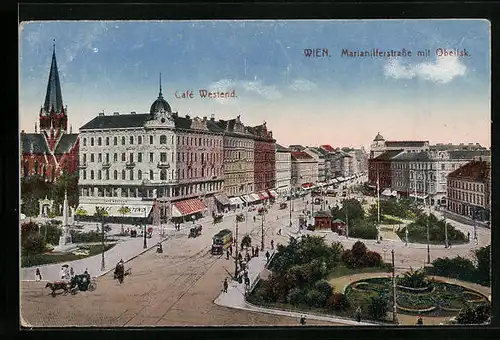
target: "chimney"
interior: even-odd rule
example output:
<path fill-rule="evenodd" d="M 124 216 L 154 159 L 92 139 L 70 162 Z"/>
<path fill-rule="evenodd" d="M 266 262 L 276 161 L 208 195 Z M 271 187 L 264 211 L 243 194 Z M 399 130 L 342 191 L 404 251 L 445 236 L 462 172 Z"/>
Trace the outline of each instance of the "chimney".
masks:
<path fill-rule="evenodd" d="M 215 114 L 211 114 L 211 118 L 210 119 L 211 121 L 215 121 Z"/>

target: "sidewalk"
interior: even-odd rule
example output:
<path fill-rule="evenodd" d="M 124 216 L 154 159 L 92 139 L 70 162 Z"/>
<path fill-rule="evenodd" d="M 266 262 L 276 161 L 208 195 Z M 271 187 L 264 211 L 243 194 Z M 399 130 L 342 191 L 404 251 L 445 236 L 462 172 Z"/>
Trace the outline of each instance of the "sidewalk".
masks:
<path fill-rule="evenodd" d="M 74 274 L 82 274 L 87 268 L 89 273 L 93 277 L 101 276 L 114 269 L 116 263 L 122 259 L 127 262 L 156 246 L 158 242 L 162 242 L 168 239 L 168 234 L 163 239 L 156 229 L 151 238 L 147 238 L 147 249 L 143 249 L 143 238 L 130 238 L 126 240 L 122 240 L 109 250 L 105 252 L 105 270 L 101 272 L 101 267 L 102 255 L 100 254 L 90 257 L 74 261 L 21 268 L 20 275 L 20 281 L 34 280 L 36 268 L 39 268 L 43 280 L 48 281 L 55 281 L 60 279 L 60 270 L 63 264 L 67 264 L 74 269 Z"/>
<path fill-rule="evenodd" d="M 263 313 L 293 317 L 296 317 L 298 322 L 301 316 L 305 316 L 306 320 L 310 319 L 322 321 L 327 321 L 349 325 L 379 325 L 375 323 L 363 322 L 358 322 L 354 320 L 330 316 L 290 311 L 280 309 L 266 308 L 253 305 L 245 300 L 245 288 L 244 283 L 240 284 L 236 281 L 230 280 L 227 293 L 222 292 L 213 302 L 217 305 L 232 308 Z M 250 281 L 250 287 L 253 288 L 257 283 L 261 274 L 266 271 L 265 267 L 267 262 L 264 251 L 261 251 L 259 257 L 251 258 L 248 268 L 248 274 Z M 271 259 L 276 250 L 266 249 L 271 255 Z"/>

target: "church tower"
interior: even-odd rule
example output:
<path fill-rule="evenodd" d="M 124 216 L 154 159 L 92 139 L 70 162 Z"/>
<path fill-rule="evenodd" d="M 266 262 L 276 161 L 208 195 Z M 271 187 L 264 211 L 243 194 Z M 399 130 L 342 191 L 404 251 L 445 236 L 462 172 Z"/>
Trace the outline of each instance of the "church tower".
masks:
<path fill-rule="evenodd" d="M 40 109 L 39 118 L 39 122 L 40 132 L 46 137 L 50 149 L 54 150 L 58 138 L 63 134 L 67 132 L 67 109 L 63 105 L 62 94 L 58 71 L 54 43 L 53 50 L 52 59 L 46 93 L 44 104 Z"/>

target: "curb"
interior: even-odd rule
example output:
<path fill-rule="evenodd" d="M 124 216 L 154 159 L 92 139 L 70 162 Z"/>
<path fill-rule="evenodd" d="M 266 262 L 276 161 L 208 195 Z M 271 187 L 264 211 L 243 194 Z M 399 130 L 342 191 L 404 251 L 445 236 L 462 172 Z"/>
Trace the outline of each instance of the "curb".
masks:
<path fill-rule="evenodd" d="M 145 249 L 144 249 L 139 253 L 130 258 L 123 262 L 126 263 L 127 263 L 133 260 L 139 256 L 149 251 L 155 247 L 157 243 L 162 243 L 169 239 L 169 236 L 168 236 L 163 239 L 162 239 L 154 245 Z M 100 274 L 95 276 L 97 278 L 105 275 L 114 270 L 116 268 L 112 268 L 110 269 L 105 271 Z"/>

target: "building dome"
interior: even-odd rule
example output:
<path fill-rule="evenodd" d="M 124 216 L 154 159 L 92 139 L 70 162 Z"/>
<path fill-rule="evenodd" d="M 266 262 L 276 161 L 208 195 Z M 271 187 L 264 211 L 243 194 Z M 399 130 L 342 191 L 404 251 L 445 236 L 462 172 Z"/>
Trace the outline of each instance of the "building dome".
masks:
<path fill-rule="evenodd" d="M 381 134 L 380 133 L 379 131 L 374 140 L 375 141 L 385 141 L 385 140 Z"/>
<path fill-rule="evenodd" d="M 167 101 L 163 98 L 162 94 L 161 79 L 161 72 L 160 75 L 160 80 L 159 85 L 160 85 L 158 98 L 152 103 L 150 110 L 150 114 L 155 114 L 160 112 L 171 113 L 172 113 L 171 107 L 170 106 Z"/>

